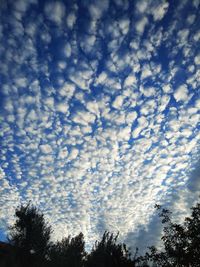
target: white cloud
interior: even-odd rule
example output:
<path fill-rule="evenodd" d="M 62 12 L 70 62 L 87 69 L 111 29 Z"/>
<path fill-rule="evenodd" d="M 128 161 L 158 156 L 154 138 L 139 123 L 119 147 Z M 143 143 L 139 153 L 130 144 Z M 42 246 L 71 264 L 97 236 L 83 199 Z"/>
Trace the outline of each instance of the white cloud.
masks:
<path fill-rule="evenodd" d="M 136 75 L 131 74 L 125 79 L 124 84 L 125 88 L 127 86 L 133 86 L 137 81 L 137 80 L 135 76 Z"/>
<path fill-rule="evenodd" d="M 31 109 L 33 110 L 30 110 L 28 114 L 26 119 L 27 119 L 29 123 L 33 122 L 37 120 L 37 115 L 35 111 L 36 110 Z"/>
<path fill-rule="evenodd" d="M 75 88 L 76 88 L 74 84 L 67 82 L 65 82 L 61 88 L 59 90 L 59 94 L 63 97 L 65 97 L 69 99 L 73 96 L 75 92 Z"/>
<path fill-rule="evenodd" d="M 40 145 L 40 149 L 43 154 L 48 154 L 52 153 L 52 149 L 50 145 L 46 144 L 42 145 Z"/>
<path fill-rule="evenodd" d="M 30 3 L 34 3 L 35 2 L 36 4 L 36 1 L 32 0 L 28 2 L 26 2 L 22 0 L 17 0 L 16 2 L 15 0 L 14 6 L 17 11 L 24 13 L 28 10 Z"/>
<path fill-rule="evenodd" d="M 45 104 L 49 109 L 53 109 L 54 107 L 54 98 L 52 97 L 48 97 L 43 100 Z"/>
<path fill-rule="evenodd" d="M 165 1 L 161 1 L 163 2 L 158 4 L 160 5 L 153 6 L 152 10 L 152 14 L 155 21 L 161 20 L 165 15 L 168 9 L 169 5 L 169 3 Z"/>
<path fill-rule="evenodd" d="M 77 157 L 79 153 L 79 150 L 75 148 L 72 148 L 69 154 L 68 159 L 69 160 L 75 160 Z"/>
<path fill-rule="evenodd" d="M 126 122 L 127 124 L 131 124 L 134 123 L 138 115 L 136 111 L 130 111 L 132 112 L 128 112 L 126 116 Z"/>
<path fill-rule="evenodd" d="M 162 19 L 165 15 L 168 9 L 169 5 L 169 3 L 168 2 L 164 0 L 165 1 L 147 1 L 143 0 L 142 1 L 138 1 L 137 0 L 136 5 L 137 12 L 138 10 L 141 15 L 147 14 L 153 16 L 154 21 L 158 21 Z"/>
<path fill-rule="evenodd" d="M 87 126 L 89 124 L 93 124 L 95 122 L 96 116 L 93 114 L 89 112 L 83 111 L 79 111 L 74 115 L 72 120 L 76 123 Z"/>
<path fill-rule="evenodd" d="M 159 111 L 161 111 L 161 112 L 165 110 L 165 109 L 169 103 L 170 99 L 170 96 L 166 95 L 163 95 L 161 99 L 161 102 L 159 106 Z"/>
<path fill-rule="evenodd" d="M 200 99 L 199 99 L 197 100 L 196 101 L 195 105 L 200 111 Z"/>
<path fill-rule="evenodd" d="M 69 58 L 71 55 L 72 51 L 70 43 L 69 42 L 67 43 L 66 44 L 64 48 L 64 53 L 67 58 Z"/>
<path fill-rule="evenodd" d="M 141 88 L 142 93 L 147 97 L 151 97 L 156 95 L 156 88 L 150 87 L 144 87 L 146 88 Z"/>
<path fill-rule="evenodd" d="M 123 35 L 126 35 L 128 33 L 129 29 L 130 20 L 127 18 L 125 19 L 123 19 L 119 21 L 119 27 L 122 32 Z"/>
<path fill-rule="evenodd" d="M 133 130 L 132 135 L 133 138 L 138 138 L 141 133 L 148 125 L 147 119 L 143 116 L 141 117 L 139 117 L 138 122 L 138 123 L 137 127 Z"/>
<path fill-rule="evenodd" d="M 188 90 L 186 85 L 182 85 L 180 86 L 179 86 L 176 90 L 174 94 L 174 98 L 175 98 L 177 102 L 180 101 L 188 101 L 189 97 L 188 94 Z"/>
<path fill-rule="evenodd" d="M 183 44 L 188 43 L 188 38 L 190 31 L 189 33 L 189 29 L 185 29 L 187 28 L 180 30 L 177 34 L 177 35 L 179 39 L 179 45 L 185 45 Z"/>
<path fill-rule="evenodd" d="M 148 21 L 147 17 L 144 17 L 137 22 L 136 23 L 135 25 L 136 31 L 142 35 L 144 32 L 145 26 L 147 25 Z"/>
<path fill-rule="evenodd" d="M 78 71 L 71 73 L 71 75 L 69 77 L 72 82 L 77 85 L 80 89 L 89 91 L 89 82 L 91 81 L 89 81 L 92 74 L 91 72 L 76 70 Z"/>
<path fill-rule="evenodd" d="M 147 9 L 148 5 L 148 1 L 142 0 L 143 1 L 138 1 L 136 2 L 136 6 L 137 10 L 141 13 L 144 13 Z"/>
<path fill-rule="evenodd" d="M 198 42 L 200 39 L 200 30 L 198 30 L 193 37 L 196 42 Z"/>
<path fill-rule="evenodd" d="M 101 83 L 100 84 L 105 82 L 107 78 L 107 73 L 106 72 L 102 72 L 97 78 L 96 81 L 97 83 Z"/>
<path fill-rule="evenodd" d="M 68 155 L 68 151 L 67 147 L 64 148 L 59 150 L 58 157 L 58 159 L 66 159 Z"/>
<path fill-rule="evenodd" d="M 152 72 L 149 66 L 150 65 L 144 65 L 141 76 L 141 79 L 144 79 L 152 75 Z"/>
<path fill-rule="evenodd" d="M 131 133 L 131 127 L 128 126 L 120 129 L 119 130 L 118 135 L 117 139 L 118 137 L 118 141 L 128 141 L 130 139 Z"/>
<path fill-rule="evenodd" d="M 96 19 L 96 20 L 101 18 L 106 10 L 108 9 L 109 4 L 108 0 L 104 0 L 100 1 L 93 1 L 93 3 L 88 6 L 90 14 L 92 18 L 92 19 Z"/>
<path fill-rule="evenodd" d="M 194 61 L 196 65 L 200 65 L 200 54 L 199 54 L 195 56 Z"/>
<path fill-rule="evenodd" d="M 25 17 L 25 25 L 21 20 L 30 6 L 20 6 L 12 13 L 9 36 L 5 35 L 4 22 L 0 27 L 0 37 L 6 44 L 0 48 L 4 57 L 0 65 L 4 77 L 2 87 L 3 112 L 1 116 L 0 131 L 3 145 L 0 151 L 1 164 L 4 174 L 0 176 L 0 203 L 3 208 L 0 218 L 4 225 L 13 222 L 12 216 L 16 205 L 31 200 L 39 207 L 54 227 L 54 238 L 62 238 L 64 234 L 76 234 L 82 230 L 88 245 L 98 238 L 100 226 L 102 232 L 106 229 L 120 231 L 122 240 L 131 232 L 136 236 L 139 227 L 147 228 L 154 212 L 154 203 L 165 203 L 174 200 L 168 192 L 185 188 L 188 180 L 184 172 L 195 159 L 200 135 L 197 127 L 200 120 L 198 94 L 200 77 L 198 68 L 199 60 L 196 50 L 199 35 L 194 19 L 186 17 L 186 26 L 182 29 L 177 19 L 177 9 L 180 14 L 185 5 L 178 4 L 170 19 L 168 28 L 163 27 L 161 19 L 165 16 L 167 8 L 166 1 L 149 0 L 135 1 L 133 9 L 126 11 L 130 1 L 115 0 L 112 5 L 107 1 L 98 1 L 81 2 L 89 12 L 89 16 L 78 17 L 80 4 L 69 4 L 66 11 L 64 2 L 52 1 L 45 4 L 45 13 L 40 15 L 33 21 L 33 16 Z M 177 79 L 180 72 L 186 70 L 187 84 L 177 88 Z M 163 59 L 166 51 L 170 51 L 169 67 L 166 72 L 167 61 L 160 62 L 161 45 L 164 50 Z M 177 64 L 176 57 L 179 53 L 184 55 L 182 70 Z M 12 170 L 17 179 L 12 183 Z M 29 9 L 31 15 L 38 8 Z M 118 10 L 122 11 L 122 16 L 117 16 Z M 188 23 L 190 23 L 190 32 L 188 36 Z M 131 246 L 136 238 L 131 238 Z M 174 104 L 173 95 L 178 104 Z M 111 9 L 113 16 L 108 16 Z M 175 41 L 174 32 L 178 35 Z M 186 42 L 188 37 L 191 42 Z"/>
<path fill-rule="evenodd" d="M 7 100 L 4 107 L 7 112 L 12 113 L 13 113 L 14 109 L 14 108 L 13 104 L 11 100 L 7 99 Z"/>
<path fill-rule="evenodd" d="M 122 95 L 120 95 L 116 97 L 112 105 L 114 108 L 119 109 L 121 108 L 123 104 L 124 98 Z"/>
<path fill-rule="evenodd" d="M 189 24 L 193 24 L 195 20 L 196 17 L 193 13 L 191 16 L 190 14 L 187 18 L 188 25 Z"/>
<path fill-rule="evenodd" d="M 26 87 L 27 85 L 27 79 L 25 78 L 16 78 L 15 81 L 16 86 L 19 87 Z"/>
<path fill-rule="evenodd" d="M 61 101 L 61 103 L 57 103 L 56 108 L 57 111 L 63 113 L 68 113 L 69 108 L 67 103 L 65 102 L 62 103 Z"/>
<path fill-rule="evenodd" d="M 86 103 L 86 107 L 88 110 L 90 112 L 94 114 L 99 117 L 100 115 L 99 105 L 98 102 L 94 101 L 90 101 Z"/>
<path fill-rule="evenodd" d="M 68 15 L 66 19 L 67 25 L 70 29 L 72 29 L 76 22 L 76 17 L 75 13 L 72 13 L 68 14 Z"/>
<path fill-rule="evenodd" d="M 56 1 L 54 2 L 49 2 L 45 4 L 45 14 L 48 18 L 50 20 L 58 24 L 60 24 L 62 21 L 65 15 L 65 6 L 62 2 Z"/>

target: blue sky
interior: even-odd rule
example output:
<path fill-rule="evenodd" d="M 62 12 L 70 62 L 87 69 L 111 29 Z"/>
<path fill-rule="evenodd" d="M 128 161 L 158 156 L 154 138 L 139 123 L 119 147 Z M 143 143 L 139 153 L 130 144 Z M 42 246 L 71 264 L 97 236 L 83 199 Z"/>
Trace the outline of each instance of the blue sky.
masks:
<path fill-rule="evenodd" d="M 130 1 L 126 0 L 109 0 L 51 1 L 28 0 L 6 1 L 0 3 L 0 129 L 1 143 L 0 156 L 0 203 L 1 207 L 0 220 L 1 236 L 5 235 L 7 226 L 13 223 L 13 216 L 15 207 L 30 200 L 41 209 L 47 219 L 54 226 L 54 238 L 59 239 L 69 234 L 75 235 L 83 231 L 88 247 L 106 230 L 120 233 L 120 238 L 131 246 L 151 244 L 154 234 L 159 232 L 159 227 L 155 227 L 155 203 L 163 204 L 173 209 L 177 219 L 181 218 L 187 213 L 189 205 L 198 199 L 199 180 L 198 161 L 200 106 L 200 0 L 181 0 L 177 1 L 155 0 Z M 197 167 L 197 172 L 190 172 Z"/>

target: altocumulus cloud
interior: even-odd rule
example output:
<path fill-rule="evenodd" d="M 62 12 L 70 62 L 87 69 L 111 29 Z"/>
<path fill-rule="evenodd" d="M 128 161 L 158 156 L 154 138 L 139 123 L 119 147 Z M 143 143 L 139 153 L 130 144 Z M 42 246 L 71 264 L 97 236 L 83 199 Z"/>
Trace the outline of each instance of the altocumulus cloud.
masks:
<path fill-rule="evenodd" d="M 136 242 L 148 244 L 152 238 L 155 219 L 154 203 L 171 205 L 179 219 L 188 208 L 186 202 L 191 203 L 197 199 L 195 188 L 199 186 L 197 171 L 191 176 L 187 171 L 198 163 L 200 107 L 199 97 L 200 75 L 200 62 L 199 1 L 177 1 L 173 3 L 167 0 L 123 1 L 119 0 L 89 1 L 59 1 L 19 0 L 14 2 L 10 1 L 3 1 L 0 7 L 1 22 L 0 27 L 0 64 L 1 86 L 0 92 L 1 132 L 0 204 L 1 208 L 0 219 L 2 231 L 12 222 L 14 208 L 20 203 L 26 203 L 29 199 L 42 210 L 49 221 L 55 227 L 54 238 L 59 240 L 63 235 L 76 234 L 81 231 L 85 234 L 88 246 L 106 230 L 120 231 L 120 237 L 134 247 Z"/>

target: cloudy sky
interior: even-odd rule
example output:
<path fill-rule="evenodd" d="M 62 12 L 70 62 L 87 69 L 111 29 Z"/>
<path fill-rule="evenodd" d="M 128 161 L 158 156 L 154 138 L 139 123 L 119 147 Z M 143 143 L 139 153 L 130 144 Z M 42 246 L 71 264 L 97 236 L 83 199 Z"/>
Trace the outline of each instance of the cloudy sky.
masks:
<path fill-rule="evenodd" d="M 120 238 L 132 246 L 136 243 L 147 243 L 153 240 L 153 233 L 157 232 L 154 207 L 155 203 L 171 205 L 177 214 L 183 214 L 191 202 L 197 198 L 196 190 L 200 188 L 198 169 L 189 174 L 197 166 L 198 156 L 200 109 L 200 0 L 179 0 L 175 1 L 157 0 L 79 0 L 75 1 L 1 0 L 0 5 L 0 162 L 0 237 L 5 236 L 7 226 L 13 222 L 13 215 L 15 207 L 30 200 L 43 211 L 47 219 L 54 227 L 54 237 L 59 239 L 65 235 L 83 232 L 88 246 L 106 230 L 120 231 Z"/>

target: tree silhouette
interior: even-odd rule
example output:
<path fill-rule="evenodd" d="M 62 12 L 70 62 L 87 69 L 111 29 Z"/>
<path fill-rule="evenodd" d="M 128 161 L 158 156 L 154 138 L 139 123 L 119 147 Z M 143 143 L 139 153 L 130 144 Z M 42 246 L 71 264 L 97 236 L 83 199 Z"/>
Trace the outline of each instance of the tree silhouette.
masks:
<path fill-rule="evenodd" d="M 105 232 L 100 242 L 96 242 L 90 254 L 88 255 L 86 265 L 88 267 L 128 267 L 130 266 L 135 267 L 134 262 L 130 259 L 131 255 L 125 244 L 117 244 L 117 241 L 118 235 L 114 236 L 114 235 L 108 232 Z"/>
<path fill-rule="evenodd" d="M 33 206 L 29 204 L 25 206 L 21 205 L 20 207 L 16 209 L 15 215 L 16 217 L 16 221 L 14 225 L 10 227 L 10 231 L 8 237 L 8 241 L 11 245 L 17 249 L 18 253 L 18 257 L 22 266 L 30 266 L 39 267 L 45 265 L 46 259 L 50 245 L 50 241 L 51 227 L 46 224 L 44 219 L 44 215 L 39 212 L 38 209 Z"/>
<path fill-rule="evenodd" d="M 173 222 L 172 218 L 172 213 L 168 210 L 156 205 L 159 216 L 162 220 L 163 228 L 163 235 L 161 239 L 163 246 L 162 250 L 158 250 L 155 246 L 150 247 L 148 252 L 143 256 L 137 257 L 137 249 L 133 259 L 131 259 L 131 254 L 124 243 L 117 243 L 118 236 L 108 232 L 104 233 L 101 240 L 96 242 L 91 252 L 87 254 L 85 251 L 85 246 L 84 237 L 82 233 L 72 238 L 70 236 L 54 243 L 50 241 L 51 227 L 46 224 L 42 213 L 36 208 L 30 204 L 17 208 L 15 213 L 16 221 L 14 225 L 10 228 L 10 232 L 8 238 L 8 244 L 1 242 L 0 251 L 0 265 L 11 267 L 103 267 L 193 267 L 200 267 L 200 203 L 191 208 L 192 212 L 190 217 L 186 217 L 182 224 Z"/>
<path fill-rule="evenodd" d="M 155 247 L 150 247 L 150 252 L 146 253 L 146 256 L 141 260 L 148 260 L 152 262 L 157 266 L 168 267 L 200 267 L 200 204 L 196 204 L 196 206 L 191 208 L 192 212 L 191 217 L 186 217 L 183 224 L 173 223 L 171 216 L 171 212 L 166 209 L 161 209 L 161 206 L 157 205 L 155 206 L 159 211 L 159 215 L 162 219 L 162 222 L 164 225 L 163 231 L 164 233 L 161 239 L 163 242 L 164 251 L 160 251 Z"/>
<path fill-rule="evenodd" d="M 49 256 L 51 264 L 52 267 L 79 267 L 83 266 L 83 262 L 86 256 L 85 247 L 84 237 L 82 233 L 81 233 L 73 238 L 69 237 L 62 239 L 62 241 L 58 242 L 51 247 Z"/>

